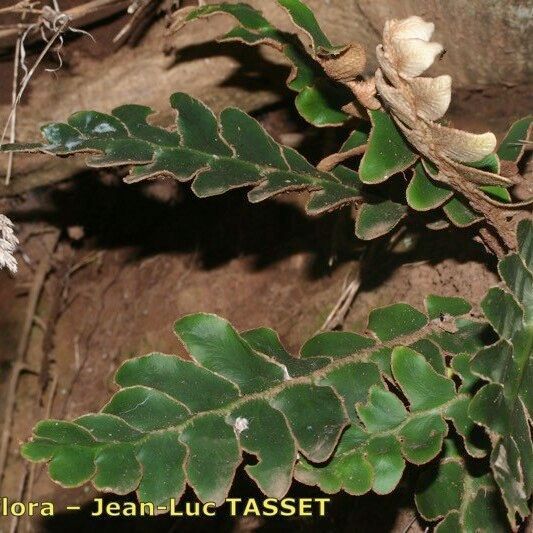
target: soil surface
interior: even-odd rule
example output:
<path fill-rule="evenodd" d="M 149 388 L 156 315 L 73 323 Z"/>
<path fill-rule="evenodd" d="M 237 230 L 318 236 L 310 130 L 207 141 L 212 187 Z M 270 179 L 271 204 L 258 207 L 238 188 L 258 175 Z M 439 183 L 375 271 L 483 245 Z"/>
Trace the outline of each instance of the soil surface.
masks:
<path fill-rule="evenodd" d="M 20 271 L 15 279 L 0 271 L 0 397 L 7 398 L 9 372 L 20 345 L 32 290 L 42 290 L 32 321 L 26 357 L 28 368 L 19 381 L 2 495 L 15 500 L 26 486 L 33 501 L 54 501 L 59 510 L 74 504 L 83 505 L 81 513 L 64 512 L 50 519 L 23 519 L 21 531 L 53 532 L 94 530 L 89 502 L 96 494 L 90 486 L 67 491 L 51 483 L 42 467 L 31 467 L 19 457 L 19 443 L 28 438 L 35 423 L 45 416 L 71 418 L 100 409 L 114 389 L 113 375 L 119 364 L 130 357 L 154 351 L 187 355 L 171 331 L 174 319 L 200 310 L 220 314 L 241 330 L 265 325 L 276 329 L 286 346 L 295 354 L 305 339 L 319 329 L 357 267 L 365 243 L 356 242 L 349 213 L 340 212 L 309 219 L 302 210 L 302 197 L 293 195 L 251 206 L 242 191 L 206 200 L 197 199 L 187 188 L 169 181 L 125 186 L 117 173 L 91 171 L 56 186 L 30 192 L 20 198 L 0 201 L 0 211 L 14 219 L 21 242 L 19 258 Z M 460 295 L 476 303 L 496 280 L 495 263 L 468 231 L 427 232 L 415 217 L 389 256 L 379 256 L 364 270 L 363 285 L 342 328 L 364 332 L 369 309 L 401 300 L 421 308 L 425 294 Z M 289 528 L 299 531 L 421 531 L 427 526 L 415 517 L 407 485 L 411 472 L 391 496 L 353 498 L 345 494 L 333 496 L 325 518 L 250 519 L 232 518 L 222 510 L 215 519 L 178 519 L 169 517 L 99 520 L 98 529 L 105 532 L 127 527 L 134 531 L 220 530 L 225 531 L 275 531 Z M 510 121 L 529 112 L 531 87 L 495 87 L 483 90 L 463 90 L 455 95 L 449 118 L 455 126 L 476 131 L 492 130 L 501 137 Z M 295 116 L 290 100 L 258 112 L 256 116 L 276 138 L 295 145 L 314 161 L 328 150 L 333 151 L 346 132 L 312 130 Z M 231 495 L 261 497 L 250 481 L 241 473 Z M 319 495 L 318 490 L 295 483 L 289 496 Z M 0 531 L 8 531 L 10 523 L 3 522 Z M 194 502 L 194 496 L 187 491 L 186 499 Z"/>

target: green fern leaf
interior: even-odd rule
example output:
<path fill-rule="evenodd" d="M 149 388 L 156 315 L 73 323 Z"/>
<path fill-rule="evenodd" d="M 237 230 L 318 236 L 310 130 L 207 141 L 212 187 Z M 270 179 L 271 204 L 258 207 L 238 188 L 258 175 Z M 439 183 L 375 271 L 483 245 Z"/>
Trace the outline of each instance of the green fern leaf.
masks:
<path fill-rule="evenodd" d="M 318 51 L 334 53 L 345 48 L 333 46 L 328 38 L 321 29 L 311 9 L 303 2 L 299 0 L 277 0 L 280 5 L 288 12 L 293 22 L 303 30 L 311 39 L 313 48 Z"/>
<path fill-rule="evenodd" d="M 497 154 L 501 160 L 510 161 L 516 163 L 518 163 L 524 152 L 525 146 L 523 141 L 527 140 L 533 127 L 533 116 L 527 116 L 513 123 L 510 128 L 505 137 L 500 144 L 497 150 Z"/>
<path fill-rule="evenodd" d="M 406 197 L 408 205 L 412 208 L 419 211 L 425 211 L 437 208 L 453 196 L 453 191 L 441 184 L 437 184 L 426 173 L 422 164 L 418 163 L 414 169 L 413 176 L 406 190 Z"/>
<path fill-rule="evenodd" d="M 37 151 L 59 155 L 88 152 L 87 165 L 94 167 L 109 167 L 123 165 L 133 165 L 130 175 L 124 180 L 130 183 L 158 177 L 172 177 L 182 182 L 193 180 L 192 189 L 200 197 L 218 195 L 232 189 L 252 185 L 256 186 L 249 193 L 250 202 L 258 202 L 289 190 L 308 190 L 313 192 L 308 205 L 308 213 L 317 214 L 337 208 L 360 197 L 361 184 L 356 173 L 348 168 L 339 166 L 332 172 L 319 171 L 297 152 L 274 141 L 256 120 L 235 107 L 222 110 L 219 120 L 204 104 L 184 93 L 175 93 L 171 98 L 171 105 L 177 112 L 177 133 L 147 124 L 147 118 L 152 112 L 150 108 L 134 105 L 122 106 L 112 111 L 111 115 L 93 111 L 82 111 L 71 116 L 66 123 L 53 123 L 42 127 L 45 143 L 3 145 L 3 151 Z"/>
<path fill-rule="evenodd" d="M 381 110 L 369 111 L 372 127 L 368 143 L 368 147 L 362 159 L 359 170 L 361 180 L 367 184 L 377 184 L 385 181 L 393 175 L 410 167 L 415 163 L 419 156 L 411 148 L 389 115 Z"/>
<path fill-rule="evenodd" d="M 415 496 L 416 505 L 423 518 L 429 521 L 439 521 L 435 528 L 435 532 L 446 533 L 461 531 L 469 533 L 480 531 L 508 532 L 504 509 L 498 490 L 488 467 L 478 465 L 470 459 L 464 459 L 452 439 L 446 439 L 443 456 L 439 461 L 427 466 L 420 476 Z"/>
<path fill-rule="evenodd" d="M 188 483 L 202 501 L 222 502 L 227 495 L 244 450 L 257 456 L 258 463 L 245 468 L 267 496 L 283 497 L 290 485 L 296 463 L 301 473 L 309 465 L 327 460 L 338 446 L 341 450 L 354 431 L 360 438 L 360 446 L 344 460 L 360 468 L 365 478 L 356 482 L 357 491 L 390 492 L 399 481 L 406 461 L 424 464 L 437 454 L 448 429 L 443 419 L 446 409 L 457 397 L 453 381 L 434 370 L 423 354 L 406 347 L 429 335 L 428 317 L 408 306 L 402 312 L 412 315 L 407 321 L 399 316 L 391 331 L 388 322 L 399 309 L 395 306 L 374 312 L 368 325 L 378 339 L 347 332 L 322 333 L 310 339 L 302 348 L 300 359 L 288 354 L 274 332 L 264 327 L 239 334 L 224 320 L 213 315 L 199 314 L 181 318 L 174 327 L 193 361 L 156 353 L 124 362 L 114 377 L 120 388 L 99 413 L 87 414 L 73 421 L 48 420 L 37 423 L 32 439 L 21 447 L 23 455 L 32 461 L 47 461 L 51 479 L 68 488 L 90 481 L 99 489 L 124 494 L 136 489 L 140 499 L 163 507 L 173 498 L 178 499 Z M 391 350 L 390 370 L 411 405 L 408 412 L 394 392 L 388 391 L 373 356 L 382 349 Z M 398 412 L 395 416 L 380 406 L 384 402 L 394 404 Z"/>
<path fill-rule="evenodd" d="M 523 518 L 529 514 L 528 501 L 533 491 L 533 446 L 529 424 L 533 416 L 533 259 L 533 221 L 524 219 L 518 226 L 518 254 L 509 255 L 499 262 L 499 271 L 510 292 L 497 288 L 491 289 L 482 303 L 483 312 L 501 338 L 498 342 L 480 351 L 472 360 L 470 365 L 472 373 L 489 382 L 478 391 L 470 405 L 468 413 L 473 420 L 487 428 L 493 442 L 491 457 L 491 467 L 507 507 L 509 521 L 515 527 L 517 513 Z"/>
<path fill-rule="evenodd" d="M 306 5 L 298 0 L 279 0 L 280 5 L 286 9 L 295 25 L 301 29 L 311 38 L 312 48 L 311 56 L 296 35 L 278 30 L 258 11 L 246 4 L 239 3 L 235 4 L 221 3 L 201 6 L 190 11 L 183 20 L 184 23 L 216 14 L 226 14 L 232 16 L 239 24 L 222 37 L 221 41 L 239 41 L 249 45 L 267 44 L 279 50 L 294 65 L 286 86 L 298 93 L 295 100 L 296 108 L 304 119 L 318 127 L 342 125 L 350 117 L 341 110 L 344 105 L 349 103 L 353 98 L 349 90 L 341 84 L 337 84 L 327 76 L 315 58 L 317 53 L 334 53 L 345 48 L 333 46 L 318 24 L 313 14 Z"/>
<path fill-rule="evenodd" d="M 372 240 L 387 234 L 394 229 L 407 214 L 407 207 L 391 200 L 386 200 L 376 203 L 363 203 L 357 210 L 356 215 L 355 232 L 356 236 L 362 240 Z"/>
<path fill-rule="evenodd" d="M 325 465 L 315 465 L 302 459 L 298 464 L 295 476 L 300 482 L 318 486 L 327 493 L 343 489 L 352 494 L 363 494 L 371 489 L 378 494 L 389 494 L 396 486 L 401 478 L 406 461 L 416 464 L 424 464 L 434 458 L 440 451 L 448 429 L 443 417 L 447 408 L 457 397 L 453 381 L 437 373 L 422 355 L 407 347 L 396 347 L 392 352 L 391 365 L 393 377 L 409 401 L 408 411 L 397 395 L 377 383 L 368 389 L 368 401 L 357 403 L 356 408 L 360 422 L 355 422 L 344 432 L 332 460 Z"/>
<path fill-rule="evenodd" d="M 454 196 L 444 205 L 443 210 L 451 222 L 456 226 L 462 228 L 470 226 L 482 220 L 483 218 L 475 213 L 467 204 L 464 200 Z"/>

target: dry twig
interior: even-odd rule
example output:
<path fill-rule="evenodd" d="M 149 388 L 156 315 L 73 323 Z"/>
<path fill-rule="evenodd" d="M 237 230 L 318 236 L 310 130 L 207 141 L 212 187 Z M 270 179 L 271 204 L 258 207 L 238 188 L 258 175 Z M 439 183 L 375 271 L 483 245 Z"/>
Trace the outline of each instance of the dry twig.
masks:
<path fill-rule="evenodd" d="M 126 9 L 131 4 L 131 0 L 91 0 L 82 4 L 63 11 L 71 20 L 71 24 L 78 27 L 82 27 L 97 22 Z M 0 31 L 0 48 L 3 48 L 15 46 L 18 35 L 21 25 L 2 25 Z M 13 8 L 25 2 L 18 2 L 20 3 L 5 9 L 11 12 L 23 12 L 21 11 L 13 11 Z M 32 14 L 40 14 L 42 11 L 32 8 Z M 33 40 L 38 39 L 38 34 L 34 34 Z M 31 2 L 35 6 L 38 2 Z M 22 25 L 22 28 L 27 27 L 27 25 Z"/>
<path fill-rule="evenodd" d="M 66 13 L 61 11 L 56 0 L 52 0 L 54 8 L 46 5 L 39 11 L 39 16 L 36 22 L 28 25 L 23 33 L 19 32 L 16 43 L 13 80 L 12 100 L 10 112 L 0 139 L 1 146 L 4 142 L 9 127 L 10 129 L 10 142 L 15 142 L 16 114 L 18 105 L 34 73 L 54 44 L 58 41 L 61 49 L 63 42 L 63 34 L 68 31 L 87 35 L 92 38 L 90 34 L 83 30 L 73 27 L 71 17 Z M 29 71 L 25 63 L 26 52 L 25 43 L 28 36 L 33 32 L 39 32 L 46 44 Z M 11 176 L 13 156 L 10 152 L 5 180 L 5 185 L 9 185 Z M 18 75 L 19 65 L 25 74 L 18 88 Z M 61 56 L 57 50 L 59 61 L 59 69 L 62 64 Z M 22 17 L 27 13 L 23 11 Z"/>
<path fill-rule="evenodd" d="M 19 488 L 19 496 L 18 501 L 21 501 L 26 487 L 28 478 L 28 467 L 26 464 L 23 475 L 21 478 Z M 16 533 L 18 527 L 19 517 L 18 515 L 14 515 L 12 519 L 9 531 L 11 533 Z"/>
<path fill-rule="evenodd" d="M 11 435 L 11 429 L 14 409 L 16 401 L 16 393 L 19 377 L 23 371 L 31 371 L 30 367 L 23 361 L 16 361 L 12 367 L 10 377 L 7 397 L 5 405 L 3 423 L 3 427 L 0 445 L 0 484 L 3 479 L 9 444 Z"/>
<path fill-rule="evenodd" d="M 3 479 L 9 444 L 11 439 L 11 429 L 14 409 L 16 401 L 16 393 L 20 374 L 24 371 L 31 371 L 25 360 L 31 331 L 37 306 L 46 278 L 52 267 L 52 255 L 59 239 L 59 231 L 56 231 L 50 240 L 49 247 L 37 270 L 29 297 L 24 325 L 18 347 L 15 361 L 11 370 L 8 393 L 4 411 L 2 434 L 0 444 L 0 487 Z"/>
<path fill-rule="evenodd" d="M 41 10 L 36 8 L 39 4 L 39 2 L 34 0 L 21 0 L 15 4 L 11 6 L 0 8 L 0 14 L 12 13 L 29 14 L 40 14 Z"/>
<path fill-rule="evenodd" d="M 323 324 L 317 333 L 325 331 L 331 331 L 341 326 L 345 319 L 358 293 L 361 286 L 360 266 L 358 266 L 356 275 L 347 285 L 345 280 L 343 289 L 339 298 Z"/>
<path fill-rule="evenodd" d="M 18 81 L 18 74 L 22 42 L 22 38 L 20 35 L 16 43 L 14 63 L 12 89 L 12 97 L 11 102 L 13 111 L 13 115 L 11 121 L 11 126 L 9 139 L 10 143 L 15 142 L 16 130 L 16 117 L 17 105 L 16 105 Z M 6 185 L 10 184 L 9 183 L 12 172 L 14 153 L 10 152 L 8 155 L 8 163 L 6 173 Z"/>
<path fill-rule="evenodd" d="M 158 6 L 161 2 L 161 0 L 132 0 L 126 12 L 132 17 L 130 19 L 123 27 L 113 39 L 113 43 L 118 43 L 128 36 L 135 32 L 139 25 L 141 25 L 155 13 Z"/>

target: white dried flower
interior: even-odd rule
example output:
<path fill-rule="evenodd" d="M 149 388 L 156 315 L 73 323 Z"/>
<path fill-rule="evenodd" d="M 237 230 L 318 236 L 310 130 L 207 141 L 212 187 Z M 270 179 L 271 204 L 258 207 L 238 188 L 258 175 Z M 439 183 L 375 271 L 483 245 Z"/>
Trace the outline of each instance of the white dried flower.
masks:
<path fill-rule="evenodd" d="M 0 215 L 0 269 L 7 268 L 11 273 L 15 274 L 17 271 L 17 262 L 13 254 L 15 251 L 19 242 L 14 232 L 12 221 L 4 215 Z"/>
<path fill-rule="evenodd" d="M 442 53 L 443 47 L 439 43 L 429 42 L 434 30 L 434 24 L 425 21 L 419 17 L 414 16 L 401 20 L 391 20 L 386 23 L 383 34 L 383 45 L 379 47 L 378 56 L 383 55 L 388 64 L 404 78 L 417 77 L 430 67 L 438 55 Z"/>
<path fill-rule="evenodd" d="M 472 162 L 480 160 L 493 152 L 496 146 L 496 138 L 493 133 L 474 134 L 436 124 L 435 121 L 441 119 L 448 109 L 451 98 L 451 76 L 444 75 L 433 78 L 419 76 L 432 65 L 434 61 L 444 50 L 441 44 L 430 41 L 434 28 L 434 23 L 425 22 L 421 17 L 413 16 L 406 19 L 388 21 L 385 25 L 382 44 L 377 47 L 377 57 L 380 67 L 376 72 L 375 81 L 378 92 L 409 140 L 421 153 L 434 160 L 442 157 L 455 162 Z M 480 176 L 480 180 L 488 178 Z"/>

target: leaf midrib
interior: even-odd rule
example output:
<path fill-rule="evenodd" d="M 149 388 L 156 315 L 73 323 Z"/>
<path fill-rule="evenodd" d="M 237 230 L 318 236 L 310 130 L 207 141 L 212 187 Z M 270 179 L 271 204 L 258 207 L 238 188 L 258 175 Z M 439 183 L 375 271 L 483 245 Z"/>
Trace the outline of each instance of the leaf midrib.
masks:
<path fill-rule="evenodd" d="M 351 363 L 365 361 L 376 351 L 383 348 L 392 348 L 396 346 L 409 345 L 419 340 L 439 327 L 430 323 L 419 331 L 385 342 L 379 342 L 370 347 L 344 357 L 334 359 L 325 366 L 312 372 L 307 375 L 294 378 L 284 381 L 264 390 L 240 397 L 222 407 L 206 411 L 195 413 L 180 424 L 145 432 L 123 420 L 120 416 L 115 415 L 135 430 L 143 432 L 143 436 L 139 440 L 123 441 L 114 441 L 104 442 L 95 440 L 95 444 L 75 444 L 78 446 L 100 450 L 117 444 L 130 443 L 135 446 L 142 444 L 153 435 L 171 432 L 181 435 L 187 427 L 203 416 L 227 415 L 242 405 L 254 400 L 268 400 L 287 388 L 300 384 L 315 385 L 316 381 L 333 370 Z M 387 435 L 392 433 L 403 424 L 410 420 L 409 416 L 403 423 L 394 428 L 375 433 L 371 435 Z M 427 413 L 438 412 L 441 406 L 422 411 L 416 411 L 416 415 Z M 344 401 L 333 386 L 328 385 L 333 391 L 344 408 Z M 65 445 L 34 434 L 34 437 L 51 442 L 59 446 Z M 454 398 L 446 403 L 446 406 L 458 397 L 454 395 Z M 118 390 L 124 390 L 131 387 L 123 387 Z M 76 424 L 75 420 L 71 422 Z"/>

